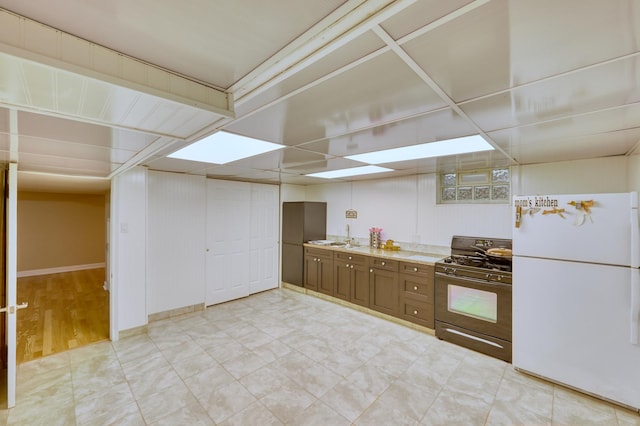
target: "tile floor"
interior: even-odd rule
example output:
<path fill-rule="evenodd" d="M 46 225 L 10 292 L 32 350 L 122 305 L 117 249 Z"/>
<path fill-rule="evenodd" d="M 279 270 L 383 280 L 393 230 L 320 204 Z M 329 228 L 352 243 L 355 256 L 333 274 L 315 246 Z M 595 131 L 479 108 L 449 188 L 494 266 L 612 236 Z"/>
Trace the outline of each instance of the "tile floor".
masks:
<path fill-rule="evenodd" d="M 17 408 L 0 411 L 0 423 L 15 425 L 284 425 L 556 425 L 640 425 L 640 415 L 516 372 L 508 364 L 441 341 L 433 336 L 307 295 L 283 288 L 182 316 L 149 324 L 149 333 L 113 342 L 99 343 L 19 365 Z"/>

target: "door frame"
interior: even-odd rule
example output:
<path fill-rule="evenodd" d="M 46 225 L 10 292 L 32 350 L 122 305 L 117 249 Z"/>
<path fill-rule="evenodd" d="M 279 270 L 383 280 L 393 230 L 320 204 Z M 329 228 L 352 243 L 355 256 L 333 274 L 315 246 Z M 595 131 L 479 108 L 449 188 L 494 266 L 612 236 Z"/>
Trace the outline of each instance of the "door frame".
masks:
<path fill-rule="evenodd" d="M 17 335 L 16 334 L 16 319 L 17 311 L 16 307 L 17 289 L 17 163 L 13 162 L 9 164 L 8 185 L 6 204 L 6 303 L 7 310 L 6 315 L 7 368 L 7 407 L 11 408 L 15 406 L 16 394 L 16 377 L 17 373 L 16 354 Z"/>

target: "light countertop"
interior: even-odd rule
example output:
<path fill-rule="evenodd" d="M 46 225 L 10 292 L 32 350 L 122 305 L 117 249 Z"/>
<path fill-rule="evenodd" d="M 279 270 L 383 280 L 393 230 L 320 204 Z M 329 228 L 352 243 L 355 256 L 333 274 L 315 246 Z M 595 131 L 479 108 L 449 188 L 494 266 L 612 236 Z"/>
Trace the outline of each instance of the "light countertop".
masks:
<path fill-rule="evenodd" d="M 426 253 L 402 250 L 395 250 L 375 249 L 368 246 L 357 246 L 346 248 L 343 246 L 317 245 L 318 244 L 305 243 L 304 246 L 307 247 L 340 252 L 353 253 L 393 260 L 431 265 L 447 256 L 439 254 Z"/>

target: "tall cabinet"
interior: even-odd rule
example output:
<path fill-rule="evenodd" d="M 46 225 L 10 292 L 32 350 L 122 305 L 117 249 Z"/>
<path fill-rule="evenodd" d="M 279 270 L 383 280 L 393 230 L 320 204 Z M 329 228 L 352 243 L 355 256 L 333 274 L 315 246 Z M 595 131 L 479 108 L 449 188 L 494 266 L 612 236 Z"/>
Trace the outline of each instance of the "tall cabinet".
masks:
<path fill-rule="evenodd" d="M 282 216 L 282 280 L 288 283 L 303 287 L 304 269 L 304 243 L 311 240 L 319 240 L 326 239 L 326 202 L 284 202 Z"/>

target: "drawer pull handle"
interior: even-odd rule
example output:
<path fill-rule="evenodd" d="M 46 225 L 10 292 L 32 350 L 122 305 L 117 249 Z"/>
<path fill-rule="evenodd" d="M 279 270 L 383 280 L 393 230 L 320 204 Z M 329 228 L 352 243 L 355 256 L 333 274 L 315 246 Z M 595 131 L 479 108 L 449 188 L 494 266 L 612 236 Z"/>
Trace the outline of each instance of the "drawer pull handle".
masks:
<path fill-rule="evenodd" d="M 417 272 L 419 270 L 417 269 L 419 268 L 415 267 L 413 268 L 414 272 Z"/>
<path fill-rule="evenodd" d="M 348 268 L 351 266 L 348 264 L 346 264 L 346 267 Z"/>
<path fill-rule="evenodd" d="M 372 273 L 373 271 L 373 269 L 370 269 L 369 272 Z"/>
<path fill-rule="evenodd" d="M 418 313 L 417 309 L 416 311 L 415 309 L 413 312 L 414 315 L 417 315 Z"/>
<path fill-rule="evenodd" d="M 413 288 L 414 290 L 418 290 L 418 286 L 414 286 Z"/>
<path fill-rule="evenodd" d="M 349 267 L 352 269 L 355 267 L 352 265 Z"/>
<path fill-rule="evenodd" d="M 351 260 L 352 260 L 352 256 L 349 256 L 348 259 Z"/>
<path fill-rule="evenodd" d="M 383 262 L 385 261 L 381 262 L 382 266 L 385 266 L 385 262 Z"/>

